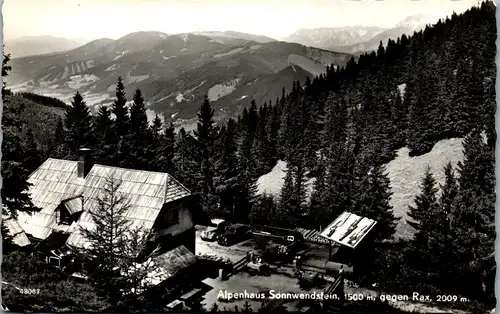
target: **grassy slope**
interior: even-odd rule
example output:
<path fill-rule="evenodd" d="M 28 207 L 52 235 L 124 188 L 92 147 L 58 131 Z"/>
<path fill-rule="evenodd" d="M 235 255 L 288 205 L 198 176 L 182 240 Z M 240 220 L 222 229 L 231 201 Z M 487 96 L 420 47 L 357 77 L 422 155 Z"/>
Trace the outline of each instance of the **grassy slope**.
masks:
<path fill-rule="evenodd" d="M 463 156 L 461 139 L 450 139 L 440 141 L 435 145 L 431 152 L 421 156 L 415 157 L 408 157 L 409 150 L 405 148 L 398 150 L 397 157 L 386 165 L 386 169 L 391 182 L 391 188 L 393 193 L 391 201 L 396 217 L 402 217 L 398 223 L 396 235 L 398 237 L 407 238 L 412 236 L 414 230 L 406 223 L 408 206 L 413 204 L 414 197 L 420 192 L 419 188 L 422 176 L 427 166 L 430 166 L 435 177 L 438 183 L 442 184 L 444 180 L 443 168 L 450 161 L 455 167 L 457 162 L 462 160 Z M 286 168 L 286 162 L 279 161 L 272 171 L 260 177 L 258 181 L 258 194 L 266 193 L 278 196 L 283 186 Z M 313 178 L 309 182 L 311 189 Z"/>
<path fill-rule="evenodd" d="M 398 150 L 396 158 L 387 164 L 386 168 L 391 182 L 392 193 L 391 204 L 397 217 L 402 217 L 397 227 L 397 235 L 404 238 L 412 237 L 413 229 L 406 223 L 408 206 L 414 204 L 414 197 L 419 193 L 421 180 L 427 166 L 430 166 L 438 184 L 444 184 L 444 175 L 443 168 L 450 161 L 455 168 L 458 161 L 463 159 L 463 148 L 461 139 L 440 140 L 429 153 L 416 157 L 408 157 L 409 150 L 405 148 Z"/>

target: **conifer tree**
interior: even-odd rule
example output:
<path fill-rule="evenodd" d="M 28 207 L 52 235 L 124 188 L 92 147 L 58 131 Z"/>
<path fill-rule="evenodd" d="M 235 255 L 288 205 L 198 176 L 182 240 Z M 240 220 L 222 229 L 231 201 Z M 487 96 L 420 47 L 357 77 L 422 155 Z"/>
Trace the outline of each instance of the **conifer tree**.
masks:
<path fill-rule="evenodd" d="M 105 164 L 110 164 L 109 156 L 113 153 L 112 151 L 115 137 L 113 135 L 112 125 L 111 112 L 106 106 L 100 106 L 98 110 L 97 116 L 95 121 L 94 126 L 96 137 L 96 161 Z"/>
<path fill-rule="evenodd" d="M 15 106 L 8 97 L 3 96 L 3 104 L 2 127 L 3 132 L 2 147 L 2 161 L 1 165 L 2 185 L 1 189 L 2 203 L 2 212 L 5 217 L 17 218 L 19 212 L 33 213 L 41 210 L 33 204 L 29 193 L 29 189 L 31 185 L 27 180 L 30 173 L 29 168 L 25 163 L 25 158 L 30 156 L 26 154 L 23 148 L 21 136 L 24 124 L 19 118 L 25 106 Z M 2 72 L 8 73 L 11 69 L 7 65 L 8 60 L 4 58 L 2 68 Z M 2 229 L 4 229 L 4 224 L 2 219 Z"/>
<path fill-rule="evenodd" d="M 11 58 L 11 55 L 9 54 L 5 54 L 4 51 L 5 46 L 3 46 L 3 51 L 2 68 L 2 72 L 1 74 L 3 78 L 7 77 L 12 68 L 8 64 Z M 10 89 L 9 91 L 6 87 L 6 82 L 4 78 L 3 82 L 2 91 L 2 96 L 4 96 L 10 94 Z"/>
<path fill-rule="evenodd" d="M 199 182 L 197 190 L 202 193 L 203 205 L 206 212 L 212 212 L 216 210 L 218 201 L 217 197 L 215 194 L 215 187 L 214 180 L 216 176 L 215 169 L 215 159 L 216 157 L 215 144 L 217 140 L 218 132 L 213 119 L 214 113 L 207 95 L 205 99 L 199 110 L 197 115 L 198 117 L 197 128 L 194 132 L 196 139 L 196 150 L 193 152 L 200 157 L 193 156 L 193 160 L 199 160 L 199 163 L 196 168 L 196 178 Z"/>
<path fill-rule="evenodd" d="M 237 127 L 236 122 L 230 118 L 226 125 L 221 128 L 218 145 L 221 154 L 216 163 L 216 167 L 218 175 L 215 183 L 217 191 L 221 198 L 221 212 L 225 215 L 234 218 L 234 209 L 235 197 L 240 184 L 239 180 L 237 146 L 235 139 Z"/>
<path fill-rule="evenodd" d="M 313 186 L 313 190 L 311 194 L 309 214 L 309 221 L 308 223 L 309 227 L 316 229 L 318 228 L 325 227 L 325 222 L 328 221 L 328 214 L 327 210 L 328 206 L 327 199 L 328 188 L 325 181 L 326 177 L 325 161 L 321 160 L 319 163 L 318 168 L 316 172 L 316 179 Z"/>
<path fill-rule="evenodd" d="M 199 160 L 198 160 L 200 156 L 195 153 L 197 148 L 196 143 L 196 139 L 193 138 L 193 136 L 187 133 L 184 128 L 181 128 L 177 137 L 176 142 L 174 159 L 174 163 L 177 170 L 177 175 L 179 180 L 192 191 L 196 191 L 198 183 L 199 183 L 196 177 L 197 166 L 199 166 Z"/>
<path fill-rule="evenodd" d="M 249 220 L 251 224 L 256 225 L 276 225 L 277 219 L 279 218 L 279 214 L 275 198 L 271 195 L 265 194 L 257 195 L 255 203 L 249 215 Z"/>
<path fill-rule="evenodd" d="M 397 219 L 394 216 L 393 209 L 390 203 L 390 198 L 392 194 L 390 187 L 390 183 L 389 179 L 384 171 L 384 167 L 380 165 L 375 165 L 371 170 L 367 177 L 366 183 L 366 188 L 361 198 L 357 203 L 358 206 L 357 211 L 360 215 L 374 220 L 377 222 L 376 229 L 376 240 L 390 240 L 396 231 L 396 223 Z"/>
<path fill-rule="evenodd" d="M 445 180 L 444 185 L 441 185 L 441 194 L 439 200 L 439 206 L 435 216 L 432 220 L 432 228 L 430 228 L 429 250 L 433 258 L 431 262 L 432 270 L 435 275 L 435 283 L 439 285 L 448 284 L 451 288 L 453 285 L 453 272 L 456 268 L 455 261 L 456 249 L 454 241 L 454 231 L 451 227 L 451 222 L 452 212 L 456 204 L 458 193 L 458 186 L 451 163 L 448 163 L 444 168 Z"/>
<path fill-rule="evenodd" d="M 429 251 L 429 246 L 432 229 L 432 221 L 438 211 L 437 191 L 436 182 L 429 166 L 427 168 L 423 178 L 421 186 L 421 192 L 415 198 L 415 206 L 410 206 L 409 209 L 408 216 L 414 221 L 408 221 L 408 224 L 416 230 L 413 241 L 414 251 L 413 257 L 414 267 L 423 271 L 425 278 L 427 278 L 429 274 L 429 264 L 430 260 Z"/>
<path fill-rule="evenodd" d="M 130 127 L 127 136 L 130 147 L 131 145 L 130 156 L 130 165 L 135 169 L 142 169 L 144 170 L 148 168 L 148 163 L 147 152 L 144 148 L 144 144 L 147 138 L 148 123 L 145 105 L 141 90 L 137 89 L 134 94 L 133 99 L 133 103 L 130 109 Z"/>
<path fill-rule="evenodd" d="M 278 226 L 285 227 L 291 226 L 287 220 L 289 213 L 293 212 L 297 205 L 296 199 L 294 193 L 294 180 L 292 171 L 289 167 L 286 172 L 286 177 L 285 175 L 284 183 L 282 187 L 280 196 L 278 214 L 279 212 L 278 221 Z"/>
<path fill-rule="evenodd" d="M 495 215 L 494 168 L 494 159 L 493 154 L 479 130 L 473 130 L 463 141 L 465 160 L 458 165 L 459 183 L 459 193 L 457 197 L 456 206 L 452 212 L 451 219 L 455 244 L 458 249 L 455 260 L 460 263 L 458 272 L 470 283 L 464 287 L 468 294 L 477 295 L 477 290 L 485 292 L 481 286 L 481 282 L 491 281 L 491 272 L 487 275 L 481 273 L 481 265 L 486 264 L 493 259 L 495 233 L 494 220 Z"/>
<path fill-rule="evenodd" d="M 80 147 L 89 146 L 93 146 L 93 128 L 92 119 L 89 108 L 84 101 L 82 95 L 77 91 L 73 98 L 71 107 L 67 109 L 64 122 L 65 128 L 65 138 L 64 143 L 68 148 L 70 152 L 69 158 L 75 158 L 77 155 Z"/>
<path fill-rule="evenodd" d="M 122 138 L 128 133 L 129 121 L 129 111 L 126 105 L 127 102 L 125 90 L 123 83 L 122 77 L 119 77 L 117 82 L 116 91 L 116 98 L 113 103 L 111 112 L 115 115 L 115 130 L 120 138 Z"/>

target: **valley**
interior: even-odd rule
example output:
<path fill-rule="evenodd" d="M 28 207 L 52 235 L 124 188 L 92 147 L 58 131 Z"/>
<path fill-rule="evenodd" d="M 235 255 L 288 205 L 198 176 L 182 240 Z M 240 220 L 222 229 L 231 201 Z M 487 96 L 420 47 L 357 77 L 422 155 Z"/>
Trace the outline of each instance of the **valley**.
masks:
<path fill-rule="evenodd" d="M 154 116 L 153 112 L 174 120 L 191 118 L 195 116 L 197 108 L 207 93 L 217 112 L 231 115 L 250 103 L 251 97 L 258 102 L 273 101 L 280 96 L 283 88 L 289 89 L 294 81 L 325 74 L 327 66 L 342 67 L 352 57 L 347 54 L 303 46 L 299 44 L 274 41 L 254 35 L 231 33 L 222 40 L 223 34 L 215 32 L 210 33 L 169 35 L 158 32 L 140 32 L 127 35 L 117 40 L 99 39 L 73 50 L 48 56 L 36 56 L 12 59 L 12 74 L 6 79 L 14 91 L 28 91 L 68 100 L 78 90 L 91 107 L 107 103 L 106 98 L 113 98 L 117 76 L 121 76 L 124 80 L 127 95 L 132 95 L 136 88 L 141 89 L 148 103 L 149 115 Z"/>

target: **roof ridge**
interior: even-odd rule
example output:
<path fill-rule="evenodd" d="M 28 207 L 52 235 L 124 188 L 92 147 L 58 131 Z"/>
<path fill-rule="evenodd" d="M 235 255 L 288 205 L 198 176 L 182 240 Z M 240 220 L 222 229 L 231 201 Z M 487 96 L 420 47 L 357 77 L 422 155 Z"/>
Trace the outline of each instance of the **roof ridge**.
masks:
<path fill-rule="evenodd" d="M 105 165 L 99 164 L 95 164 L 92 166 L 99 166 L 109 168 L 125 170 L 137 172 L 146 173 L 158 174 L 169 175 L 170 177 L 170 174 L 166 172 L 153 171 L 136 169 L 131 168 L 127 168 L 112 166 Z"/>

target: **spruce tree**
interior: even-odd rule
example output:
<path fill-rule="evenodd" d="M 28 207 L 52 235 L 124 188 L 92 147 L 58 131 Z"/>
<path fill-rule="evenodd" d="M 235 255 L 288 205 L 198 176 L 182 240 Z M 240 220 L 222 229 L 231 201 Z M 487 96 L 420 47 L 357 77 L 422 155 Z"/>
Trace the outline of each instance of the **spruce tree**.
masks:
<path fill-rule="evenodd" d="M 429 166 L 427 167 L 421 185 L 421 191 L 415 198 L 415 206 L 411 206 L 410 205 L 408 215 L 412 220 L 407 223 L 416 230 L 413 241 L 414 254 L 412 256 L 414 267 L 423 271 L 424 277 L 427 278 L 429 274 L 429 269 L 430 257 L 429 246 L 432 229 L 433 226 L 432 221 L 438 211 L 439 205 L 437 199 L 437 191 L 436 182 Z"/>
<path fill-rule="evenodd" d="M 115 126 L 115 130 L 120 138 L 122 138 L 128 133 L 129 121 L 129 111 L 126 105 L 127 102 L 125 90 L 122 78 L 118 77 L 116 89 L 116 98 L 113 103 L 111 112 L 115 115 L 115 120 L 114 124 Z"/>
<path fill-rule="evenodd" d="M 160 144 L 157 149 L 156 160 L 158 167 L 159 171 L 167 172 L 174 175 L 177 174 L 177 169 L 174 162 L 175 154 L 176 141 L 175 134 L 175 127 L 171 121 L 166 127 L 163 134 L 159 137 Z"/>
<path fill-rule="evenodd" d="M 148 159 L 147 150 L 144 149 L 144 144 L 148 136 L 147 132 L 148 130 L 148 122 L 144 100 L 141 90 L 137 89 L 134 94 L 133 101 L 130 111 L 130 125 L 127 136 L 128 142 L 130 146 L 130 160 L 129 165 L 135 169 L 140 169 L 144 170 L 148 168 Z"/>
<path fill-rule="evenodd" d="M 97 162 L 105 164 L 109 164 L 110 162 L 109 156 L 114 153 L 113 148 L 115 138 L 113 135 L 111 113 L 109 109 L 105 106 L 100 106 L 98 110 L 97 116 L 94 125 L 96 137 L 96 148 L 97 148 L 95 153 Z"/>
<path fill-rule="evenodd" d="M 64 143 L 68 148 L 71 154 L 68 158 L 77 158 L 79 148 L 86 146 L 93 146 L 93 128 L 92 117 L 89 109 L 83 99 L 82 95 L 78 92 L 76 92 L 71 103 L 71 107 L 67 109 L 64 122 L 65 128 L 65 138 Z"/>
<path fill-rule="evenodd" d="M 451 162 L 444 167 L 445 180 L 444 185 L 441 185 L 441 194 L 439 200 L 438 209 L 435 216 L 432 220 L 432 227 L 430 231 L 429 251 L 433 258 L 431 262 L 432 268 L 434 274 L 434 282 L 439 286 L 448 285 L 448 289 L 453 286 L 453 272 L 456 268 L 455 261 L 457 247 L 454 247 L 454 231 L 451 227 L 451 222 L 452 212 L 455 208 L 458 194 L 458 185 Z"/>
<path fill-rule="evenodd" d="M 2 184 L 1 192 L 2 196 L 3 213 L 5 217 L 17 218 L 19 212 L 33 213 L 41 210 L 33 204 L 29 193 L 29 189 L 31 185 L 27 180 L 30 173 L 30 166 L 26 165 L 25 159 L 29 156 L 23 147 L 22 142 L 21 135 L 25 125 L 19 118 L 25 106 L 18 106 L 11 102 L 11 98 L 4 96 L 3 101 L 2 130 L 3 130 L 2 151 L 2 162 L 1 166 Z M 2 71 L 8 72 L 11 68 L 6 66 L 7 62 L 4 60 Z M 2 221 L 2 228 L 4 227 L 3 220 Z"/>
<path fill-rule="evenodd" d="M 390 204 L 390 198 L 392 194 L 390 187 L 390 181 L 385 172 L 384 174 L 384 167 L 380 165 L 375 165 L 368 175 L 366 187 L 365 191 L 358 203 L 357 212 L 362 216 L 375 220 L 377 223 L 375 230 L 376 234 L 375 239 L 379 241 L 392 239 L 393 236 L 396 230 L 396 223 L 397 219 L 394 216 L 393 208 Z"/>
<path fill-rule="evenodd" d="M 198 117 L 197 128 L 194 132 L 196 139 L 196 150 L 193 152 L 198 156 L 193 156 L 193 160 L 199 160 L 199 164 L 197 168 L 196 178 L 199 182 L 197 191 L 201 192 L 203 196 L 204 208 L 207 213 L 216 210 L 218 201 L 215 192 L 214 180 L 216 175 L 215 170 L 216 149 L 215 144 L 218 136 L 218 132 L 213 119 L 214 111 L 211 106 L 208 96 L 204 96 L 206 97 L 197 114 Z"/>
<path fill-rule="evenodd" d="M 1 74 L 3 78 L 7 77 L 12 68 L 8 64 L 11 58 L 10 54 L 5 54 L 3 51 L 2 68 L 2 72 Z M 4 78 L 3 82 L 2 91 L 2 96 L 4 96 L 10 94 L 10 89 L 9 91 L 6 87 L 6 82 Z M 5 48 L 5 46 L 2 47 Z"/>
<path fill-rule="evenodd" d="M 308 220 L 308 227 L 315 229 L 325 227 L 325 222 L 330 218 L 327 211 L 328 205 L 326 197 L 327 195 L 328 188 L 325 181 L 326 173 L 325 161 L 321 160 L 319 163 L 318 168 L 316 172 L 316 179 L 314 183 L 310 201 L 310 206 Z"/>
<path fill-rule="evenodd" d="M 217 193 L 221 198 L 221 211 L 225 216 L 234 218 L 235 202 L 235 197 L 241 183 L 239 180 L 239 175 L 237 149 L 237 145 L 235 140 L 237 128 L 236 122 L 230 118 L 226 125 L 221 128 L 219 139 L 217 146 L 221 154 L 216 163 L 216 170 L 219 175 L 215 178 L 215 182 Z"/>
<path fill-rule="evenodd" d="M 174 162 L 178 178 L 183 184 L 193 191 L 197 191 L 199 181 L 196 179 L 196 175 L 199 164 L 199 160 L 200 156 L 196 154 L 196 139 L 192 135 L 187 133 L 184 128 L 181 128 L 175 142 L 176 144 L 175 149 Z"/>
<path fill-rule="evenodd" d="M 451 221 L 457 253 L 455 260 L 460 263 L 458 273 L 462 274 L 462 278 L 467 281 L 468 285 L 463 286 L 464 292 L 471 296 L 476 296 L 478 290 L 482 291 L 481 283 L 490 282 L 492 273 L 482 274 L 482 266 L 492 260 L 492 255 L 494 251 L 495 227 L 494 220 L 495 215 L 494 168 L 494 155 L 479 130 L 474 130 L 463 140 L 465 160 L 458 165 L 459 183 L 459 192 L 457 197 L 456 206 L 452 212 Z M 491 283 L 488 283 L 489 289 L 491 294 Z"/>

